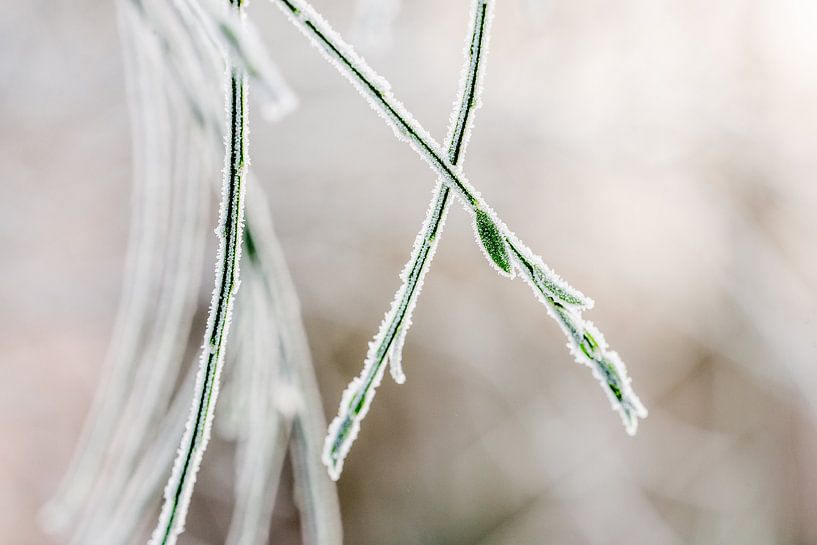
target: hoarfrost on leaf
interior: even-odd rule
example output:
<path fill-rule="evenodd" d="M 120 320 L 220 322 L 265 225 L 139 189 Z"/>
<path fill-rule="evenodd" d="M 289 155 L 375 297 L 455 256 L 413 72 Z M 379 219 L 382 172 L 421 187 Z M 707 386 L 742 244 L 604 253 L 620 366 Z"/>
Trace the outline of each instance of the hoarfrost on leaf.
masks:
<path fill-rule="evenodd" d="M 507 245 L 498 228 L 491 217 L 487 213 L 480 209 L 476 209 L 475 214 L 475 229 L 483 250 L 487 257 L 500 272 L 510 276 L 512 271 L 510 258 Z"/>

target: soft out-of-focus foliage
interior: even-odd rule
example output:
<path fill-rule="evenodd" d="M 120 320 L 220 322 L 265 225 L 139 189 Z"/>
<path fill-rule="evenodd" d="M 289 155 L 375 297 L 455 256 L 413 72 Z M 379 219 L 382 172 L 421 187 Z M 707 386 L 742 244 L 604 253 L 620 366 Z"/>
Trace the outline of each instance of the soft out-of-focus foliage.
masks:
<path fill-rule="evenodd" d="M 481 190 L 518 233 L 598 303 L 593 315 L 628 361 L 651 415 L 634 440 L 620 433 L 583 370 L 564 363 L 563 341 L 522 286 L 496 280 L 473 245 L 466 216 L 454 209 L 407 343 L 405 358 L 412 388 L 387 384 L 339 485 L 349 543 L 622 543 L 811 543 L 817 540 L 817 477 L 812 462 L 817 456 L 815 343 L 817 264 L 813 256 L 817 113 L 812 104 L 817 92 L 817 12 L 810 2 L 560 2 L 529 0 L 498 4 L 486 91 L 465 168 L 481 174 Z M 112 6 L 81 1 L 10 3 L 0 11 L 0 76 L 0 132 L 0 244 L 5 257 L 0 284 L 4 382 L 0 386 L 0 432 L 6 440 L 0 459 L 0 542 L 49 543 L 34 524 L 34 514 L 65 469 L 97 378 L 118 296 L 128 222 L 129 148 L 121 62 Z M 328 414 L 348 377 L 356 373 L 426 206 L 435 177 L 393 138 L 342 79 L 335 76 L 272 7 L 257 1 L 249 9 L 300 98 L 301 112 L 277 125 L 253 124 L 254 167 L 267 190 L 300 295 Z M 433 134 L 443 134 L 461 60 L 461 42 L 467 1 L 404 3 L 394 26 L 392 47 L 371 59 Z M 204 462 L 184 543 L 219 543 L 227 532 L 233 466 L 225 446 L 216 441 Z M 299 539 L 289 477 L 284 475 L 271 531 L 285 544 Z M 353 27 L 354 2 L 317 2 L 339 29 Z"/>
<path fill-rule="evenodd" d="M 101 381 L 67 473 L 40 515 L 41 526 L 58 539 L 77 544 L 124 544 L 144 541 L 139 528 L 151 520 L 164 482 L 164 501 L 149 543 L 172 545 L 184 529 L 196 479 L 209 440 L 220 385 L 244 245 L 250 295 L 238 330 L 242 348 L 230 358 L 232 396 L 225 436 L 237 444 L 234 509 L 227 543 L 237 545 L 260 545 L 266 541 L 285 454 L 290 451 L 304 543 L 341 544 L 340 521 L 335 488 L 320 466 L 319 446 L 325 423 L 294 289 L 271 224 L 263 190 L 256 189 L 250 218 L 245 221 L 244 205 L 248 168 L 248 80 L 262 86 L 264 113 L 287 111 L 291 95 L 258 45 L 248 40 L 254 28 L 239 18 L 242 3 L 161 2 L 121 0 L 117 7 L 133 133 L 134 204 L 121 301 Z M 224 163 L 218 222 L 215 285 L 209 307 L 197 374 L 180 366 L 192 328 L 207 221 L 206 207 L 219 155 Z M 223 92 L 227 115 L 216 105 Z M 181 370 L 187 377 L 174 394 Z M 183 407 L 190 407 L 185 421 Z"/>

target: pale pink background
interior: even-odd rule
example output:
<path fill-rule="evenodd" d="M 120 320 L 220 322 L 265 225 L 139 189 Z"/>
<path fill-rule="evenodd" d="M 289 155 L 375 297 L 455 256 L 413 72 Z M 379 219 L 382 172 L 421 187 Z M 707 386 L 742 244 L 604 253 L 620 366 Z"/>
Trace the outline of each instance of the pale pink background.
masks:
<path fill-rule="evenodd" d="M 817 235 L 817 4 L 807 0 L 547 0 L 506 0 L 499 3 L 484 95 L 465 167 L 470 177 L 513 229 L 571 282 L 597 300 L 590 315 L 625 359 L 651 415 L 634 439 L 626 436 L 589 371 L 572 364 L 560 333 L 524 285 L 497 278 L 475 247 L 465 213 L 455 207 L 417 311 L 404 359 L 408 382 L 400 388 L 386 379 L 339 484 L 348 544 L 600 544 L 817 544 L 817 262 L 813 250 Z M 31 545 L 55 543 L 37 528 L 35 514 L 64 471 L 98 377 L 121 286 L 130 196 L 130 148 L 121 59 L 112 2 L 3 1 L 0 5 L 0 456 L 0 543 Z M 342 387 L 359 369 L 369 339 L 385 311 L 434 184 L 434 176 L 271 6 L 258 0 L 248 9 L 301 101 L 300 111 L 275 125 L 253 118 L 251 152 L 299 289 L 328 415 L 334 412 Z M 422 123 L 442 140 L 457 84 L 469 2 L 405 1 L 389 51 L 367 55 Z M 205 460 L 205 473 L 183 543 L 220 543 L 230 503 L 219 495 L 220 479 L 229 478 L 229 458 L 215 449 Z M 294 542 L 298 521 L 284 487 L 271 542 Z M 353 1 L 315 2 L 343 33 L 352 26 Z"/>

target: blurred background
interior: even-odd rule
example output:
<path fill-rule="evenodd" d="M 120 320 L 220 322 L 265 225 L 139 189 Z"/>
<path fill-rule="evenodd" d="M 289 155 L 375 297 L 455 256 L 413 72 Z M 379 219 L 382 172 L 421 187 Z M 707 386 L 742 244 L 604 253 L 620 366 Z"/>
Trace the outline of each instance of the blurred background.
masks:
<path fill-rule="evenodd" d="M 597 301 L 589 316 L 627 363 L 636 390 L 651 412 L 635 438 L 628 437 L 595 380 L 566 353 L 562 334 L 522 282 L 499 279 L 475 246 L 468 216 L 455 204 L 417 309 L 403 359 L 408 381 L 399 388 L 387 376 L 345 466 L 339 489 L 347 544 L 399 545 L 816 544 L 817 540 L 817 228 L 817 3 L 807 0 L 507 0 L 498 2 L 483 96 L 465 164 L 466 173 L 509 226 L 567 280 Z M 39 530 L 35 516 L 65 471 L 98 379 L 121 289 L 131 192 L 131 146 L 121 56 L 113 2 L 2 1 L 0 12 L 0 287 L 0 543 L 36 545 L 58 542 Z M 301 102 L 298 111 L 272 125 L 253 115 L 250 152 L 297 285 L 328 418 L 334 415 L 342 389 L 361 367 L 368 343 L 388 306 L 435 184 L 435 177 L 270 3 L 254 1 L 248 12 Z M 352 0 L 315 0 L 315 4 L 391 83 L 396 94 L 438 140 L 443 140 L 459 78 L 469 1 L 406 1 L 394 18 L 389 43 L 376 49 L 354 32 L 357 6 Z M 182 543 L 221 543 L 228 523 L 230 464 L 217 448 L 207 454 Z M 279 494 L 270 543 L 297 543 L 298 519 L 286 484 Z M 207 265 L 200 307 L 206 313 L 213 274 Z"/>

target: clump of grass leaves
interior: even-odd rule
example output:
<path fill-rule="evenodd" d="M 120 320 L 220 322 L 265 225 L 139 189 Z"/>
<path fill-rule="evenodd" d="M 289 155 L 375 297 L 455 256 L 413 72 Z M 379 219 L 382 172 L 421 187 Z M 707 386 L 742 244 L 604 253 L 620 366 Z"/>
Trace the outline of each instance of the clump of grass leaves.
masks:
<path fill-rule="evenodd" d="M 224 414 L 218 430 L 238 443 L 234 511 L 227 541 L 231 545 L 265 544 L 279 477 L 287 449 L 291 454 L 306 544 L 341 544 L 340 520 L 335 487 L 321 467 L 321 459 L 336 480 L 387 367 L 395 381 L 403 383 L 402 350 L 421 288 L 439 241 L 450 204 L 456 197 L 472 216 L 475 238 L 490 264 L 502 277 L 522 277 L 562 329 L 575 360 L 590 366 L 631 435 L 647 412 L 632 389 L 622 361 L 583 314 L 594 302 L 561 279 L 506 226 L 464 174 L 462 164 L 480 95 L 493 13 L 493 0 L 473 0 L 465 52 L 466 60 L 443 149 L 393 95 L 387 82 L 373 71 L 305 0 L 273 0 L 321 53 L 359 90 L 388 125 L 428 163 L 439 179 L 392 304 L 371 344 L 361 373 L 346 389 L 321 451 L 320 440 L 325 424 L 297 300 L 260 188 L 252 186 L 245 213 L 245 194 L 249 179 L 247 102 L 251 83 L 266 117 L 272 120 L 291 111 L 296 102 L 243 13 L 244 0 L 117 0 L 134 134 L 135 201 L 123 296 L 103 380 L 71 467 L 58 493 L 42 513 L 46 526 L 56 532 L 71 532 L 71 543 L 127 544 L 152 515 L 152 500 L 165 481 L 164 504 L 150 541 L 154 545 L 172 545 L 183 530 L 196 476 L 210 437 L 239 281 L 239 265 L 243 265 L 243 289 L 236 311 L 235 349 L 227 367 Z M 211 173 L 222 138 L 224 154 L 215 284 L 197 371 L 180 366 L 195 311 L 198 271 L 204 251 L 209 187 L 201 182 Z"/>
<path fill-rule="evenodd" d="M 244 215 L 244 190 L 250 179 L 247 155 L 247 88 L 252 83 L 265 118 L 274 119 L 292 110 L 296 101 L 262 48 L 252 25 L 239 16 L 240 5 L 214 0 L 118 0 L 119 13 L 134 138 L 135 195 L 124 292 L 103 379 L 69 472 L 42 517 L 46 527 L 78 544 L 125 544 L 134 541 L 153 515 L 155 500 L 165 484 L 165 502 L 152 542 L 173 544 L 183 529 L 197 471 L 209 438 L 229 329 L 234 329 L 227 384 L 222 434 L 237 441 L 235 505 L 227 541 L 233 545 L 259 545 L 266 542 L 279 475 L 289 449 L 305 543 L 338 545 L 342 542 L 337 494 L 320 461 L 321 437 L 326 426 L 296 296 L 259 186 L 251 188 L 254 198 Z M 181 366 L 197 302 L 200 270 L 208 231 L 209 202 L 219 149 L 225 150 L 215 287 L 197 372 Z M 237 294 L 239 261 L 242 265 L 243 291 L 231 328 L 231 310 Z"/>

